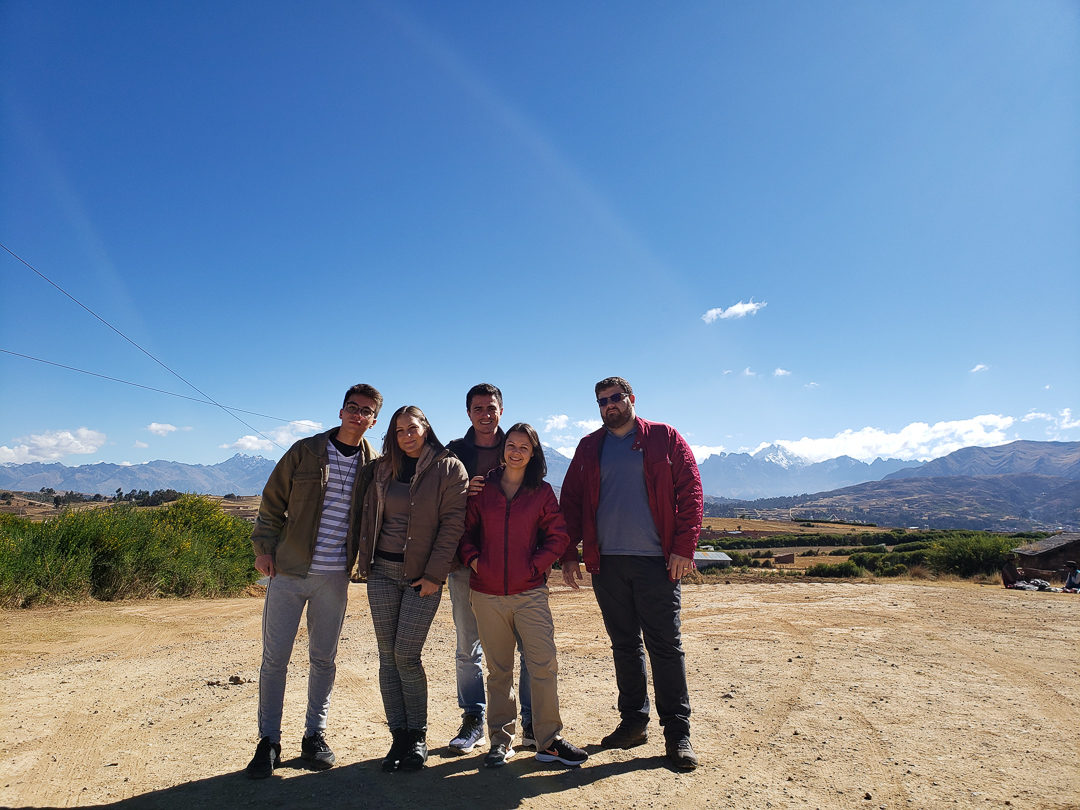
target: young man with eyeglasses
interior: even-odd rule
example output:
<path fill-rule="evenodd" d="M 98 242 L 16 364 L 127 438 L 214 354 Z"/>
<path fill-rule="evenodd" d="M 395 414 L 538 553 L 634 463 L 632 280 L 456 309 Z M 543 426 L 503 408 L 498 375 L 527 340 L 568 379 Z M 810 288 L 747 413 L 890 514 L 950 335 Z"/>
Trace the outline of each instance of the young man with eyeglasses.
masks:
<path fill-rule="evenodd" d="M 281 725 L 287 669 L 302 613 L 306 604 L 309 654 L 308 695 L 305 732 L 301 742 L 301 759 L 316 771 L 332 767 L 336 758 L 325 739 L 328 706 L 336 672 L 335 659 L 346 607 L 350 573 L 357 557 L 354 528 L 360 515 L 356 489 L 360 468 L 379 455 L 363 434 L 376 423 L 383 396 L 371 385 L 359 384 L 348 388 L 339 415 L 341 426 L 296 442 L 277 463 L 264 489 L 252 539 L 257 570 L 269 577 L 263 612 L 263 651 L 260 669 L 258 719 L 260 741 L 245 773 L 251 778 L 269 778 L 281 758 Z"/>
<path fill-rule="evenodd" d="M 470 569 L 457 562 L 447 579 L 456 631 L 456 673 L 458 704 L 463 713 L 461 727 L 449 744 L 450 752 L 462 754 L 468 753 L 485 743 L 484 727 L 486 707 L 483 665 L 483 653 L 477 625 L 470 601 Z M 480 383 L 470 388 L 466 395 L 467 413 L 472 425 L 464 437 L 450 442 L 447 447 L 464 463 L 470 480 L 468 493 L 471 497 L 483 489 L 485 475 L 502 463 L 504 434 L 499 424 L 503 410 L 502 391 L 491 383 Z M 520 668 L 518 695 L 522 720 L 522 747 L 536 746 L 533 738 L 531 694 L 527 668 L 519 646 Z"/>
<path fill-rule="evenodd" d="M 689 739 L 690 706 L 680 630 L 681 578 L 691 570 L 703 517 L 703 499 L 699 472 L 690 447 L 672 426 L 636 417 L 634 391 L 625 379 L 613 376 L 596 383 L 595 392 L 604 427 L 580 440 L 562 486 L 560 501 L 572 541 L 561 564 L 565 583 L 576 590 L 581 576 L 576 543 L 581 541 L 583 561 L 592 578 L 593 590 L 612 644 L 620 720 L 615 730 L 600 742 L 606 748 L 632 748 L 646 743 L 650 712 L 646 678 L 645 650 L 650 658 L 658 716 L 664 731 L 668 761 L 678 770 L 693 770 L 699 763 Z"/>

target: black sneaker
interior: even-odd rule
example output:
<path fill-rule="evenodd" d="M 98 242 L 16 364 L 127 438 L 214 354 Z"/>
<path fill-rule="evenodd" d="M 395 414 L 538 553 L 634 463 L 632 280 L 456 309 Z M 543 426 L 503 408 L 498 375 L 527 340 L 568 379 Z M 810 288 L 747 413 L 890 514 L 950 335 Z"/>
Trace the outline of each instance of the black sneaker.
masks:
<path fill-rule="evenodd" d="M 247 777 L 254 779 L 261 779 L 270 777 L 280 762 L 280 755 L 281 751 L 280 744 L 272 742 L 269 737 L 264 737 L 259 741 L 254 755 L 245 770 Z"/>
<path fill-rule="evenodd" d="M 493 745 L 484 759 L 484 766 L 488 768 L 496 768 L 504 766 L 514 756 L 515 752 L 512 747 L 500 743 Z"/>
<path fill-rule="evenodd" d="M 319 731 L 311 735 L 302 738 L 301 747 L 301 759 L 311 767 L 317 770 L 323 770 L 331 768 L 335 762 L 336 757 L 326 742 L 323 732 Z"/>
<path fill-rule="evenodd" d="M 600 740 L 603 748 L 617 748 L 628 749 L 645 744 L 648 738 L 647 727 L 639 722 L 635 722 L 623 719 L 614 731 Z"/>
<path fill-rule="evenodd" d="M 526 723 L 523 722 L 522 735 L 522 739 L 520 745 L 521 748 L 536 748 L 536 742 L 532 722 Z"/>
<path fill-rule="evenodd" d="M 699 763 L 698 759 L 692 747 L 688 735 L 666 740 L 666 754 L 670 764 L 678 770 L 689 771 L 696 769 Z"/>
<path fill-rule="evenodd" d="M 472 752 L 476 747 L 482 745 L 486 742 L 485 738 L 483 718 L 477 715 L 466 715 L 458 732 L 449 744 L 449 748 L 452 753 L 464 754 Z"/>
<path fill-rule="evenodd" d="M 577 767 L 588 759 L 588 754 L 565 740 L 557 737 L 553 742 L 550 748 L 536 753 L 535 760 L 542 762 L 558 762 L 571 767 Z"/>

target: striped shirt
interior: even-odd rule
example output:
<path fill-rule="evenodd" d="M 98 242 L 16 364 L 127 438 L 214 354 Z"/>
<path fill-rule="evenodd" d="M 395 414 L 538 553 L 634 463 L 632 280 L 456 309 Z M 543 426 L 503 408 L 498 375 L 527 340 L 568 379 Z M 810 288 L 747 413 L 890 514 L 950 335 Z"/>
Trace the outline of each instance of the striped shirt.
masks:
<path fill-rule="evenodd" d="M 321 517 L 316 540 L 316 544 L 308 574 L 324 574 L 345 571 L 347 561 L 346 542 L 354 481 L 361 453 L 346 456 L 339 452 L 330 440 L 327 444 L 328 460 L 328 473 Z"/>

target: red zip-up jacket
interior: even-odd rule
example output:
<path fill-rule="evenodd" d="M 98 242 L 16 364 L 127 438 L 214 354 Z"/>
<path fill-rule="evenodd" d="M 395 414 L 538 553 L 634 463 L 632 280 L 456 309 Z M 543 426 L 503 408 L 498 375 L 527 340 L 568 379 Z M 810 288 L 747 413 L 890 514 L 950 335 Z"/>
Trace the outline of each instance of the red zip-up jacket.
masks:
<path fill-rule="evenodd" d="M 636 417 L 637 431 L 633 449 L 643 451 L 643 468 L 649 505 L 666 560 L 672 553 L 693 560 L 703 520 L 703 494 L 698 468 L 689 445 L 672 426 Z M 577 564 L 577 542 L 582 543 L 582 557 L 588 572 L 597 573 L 600 563 L 596 517 L 600 494 L 600 453 L 607 429 L 601 428 L 580 440 L 562 485 L 560 500 L 571 540 L 563 558 L 564 563 Z"/>
<path fill-rule="evenodd" d="M 495 595 L 518 594 L 545 584 L 545 574 L 552 564 L 562 556 L 570 540 L 558 502 L 550 485 L 546 482 L 533 489 L 522 488 L 508 501 L 500 485 L 503 467 L 498 467 L 486 476 L 484 490 L 468 499 L 465 529 L 459 549 L 459 558 L 467 566 L 477 559 L 477 570 L 471 573 L 470 586 L 474 591 Z"/>

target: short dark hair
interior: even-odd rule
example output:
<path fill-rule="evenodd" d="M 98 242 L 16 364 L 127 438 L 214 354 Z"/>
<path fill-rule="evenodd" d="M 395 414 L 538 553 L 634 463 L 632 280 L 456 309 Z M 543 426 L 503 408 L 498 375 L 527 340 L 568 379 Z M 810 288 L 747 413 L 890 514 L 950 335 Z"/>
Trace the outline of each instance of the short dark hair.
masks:
<path fill-rule="evenodd" d="M 503 400 L 502 393 L 498 387 L 489 383 L 481 383 L 471 387 L 467 393 L 466 400 L 467 411 L 471 409 L 471 402 L 474 396 L 492 396 L 497 400 L 500 408 L 503 406 Z"/>
<path fill-rule="evenodd" d="M 506 437 L 515 432 L 522 433 L 527 436 L 532 446 L 532 456 L 525 469 L 523 484 L 526 488 L 535 488 L 540 486 L 547 473 L 546 461 L 541 443 L 536 430 L 528 423 L 520 422 L 515 424 L 505 431 Z M 503 453 L 505 454 L 505 437 L 504 439 Z"/>
<path fill-rule="evenodd" d="M 628 395 L 632 395 L 633 391 L 629 382 L 625 379 L 621 377 L 608 377 L 595 384 L 595 395 L 599 396 L 600 391 L 615 386 L 619 387 Z"/>
<path fill-rule="evenodd" d="M 360 383 L 350 387 L 346 392 L 343 401 L 342 408 L 347 404 L 350 397 L 357 394 L 370 398 L 375 402 L 375 415 L 377 416 L 383 404 L 383 398 L 380 392 L 370 384 Z"/>
<path fill-rule="evenodd" d="M 438 452 L 445 448 L 439 440 L 424 413 L 417 405 L 406 405 L 397 409 L 390 419 L 383 443 L 382 455 L 390 460 L 395 478 L 401 471 L 404 457 L 404 453 L 399 446 L 396 437 L 396 422 L 399 417 L 406 414 L 415 417 L 425 429 L 425 443 L 433 446 Z"/>

